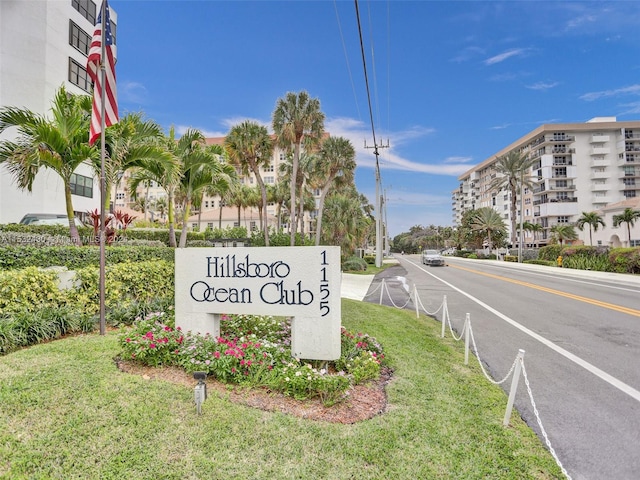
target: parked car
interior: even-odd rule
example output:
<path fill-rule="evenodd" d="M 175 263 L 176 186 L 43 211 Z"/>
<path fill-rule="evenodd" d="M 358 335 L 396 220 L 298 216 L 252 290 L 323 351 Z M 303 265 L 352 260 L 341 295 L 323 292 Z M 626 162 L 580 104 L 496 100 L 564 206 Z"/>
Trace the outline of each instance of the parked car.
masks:
<path fill-rule="evenodd" d="M 66 214 L 59 214 L 37 213 L 30 213 L 23 216 L 19 223 L 26 225 L 64 225 L 68 226 L 69 222 L 68 218 Z M 76 226 L 82 226 L 82 222 L 76 218 L 75 219 Z"/>
<path fill-rule="evenodd" d="M 422 253 L 422 263 L 426 265 L 433 266 L 445 266 L 445 259 L 441 255 L 439 251 L 435 250 L 424 250 Z"/>

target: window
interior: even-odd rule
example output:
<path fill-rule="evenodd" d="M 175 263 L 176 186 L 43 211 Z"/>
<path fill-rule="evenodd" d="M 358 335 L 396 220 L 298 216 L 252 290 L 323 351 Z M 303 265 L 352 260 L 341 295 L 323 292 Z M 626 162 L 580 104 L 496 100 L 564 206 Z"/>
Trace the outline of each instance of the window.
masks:
<path fill-rule="evenodd" d="M 235 220 L 233 226 L 235 227 L 239 227 L 240 225 L 240 223 L 236 221 Z"/>
<path fill-rule="evenodd" d="M 569 216 L 558 216 L 557 219 L 557 223 L 560 224 L 565 224 L 569 223 Z"/>
<path fill-rule="evenodd" d="M 559 168 L 554 168 L 554 177 L 566 177 L 567 175 L 567 171 L 566 167 L 557 167 Z"/>
<path fill-rule="evenodd" d="M 89 21 L 91 25 L 95 25 L 96 21 L 96 6 L 94 2 L 90 0 L 72 0 L 72 6 Z"/>
<path fill-rule="evenodd" d="M 531 204 L 531 198 L 526 198 L 524 203 L 527 205 Z"/>
<path fill-rule="evenodd" d="M 123 200 L 125 197 L 125 193 L 121 192 L 117 192 L 116 195 L 116 199 L 119 200 Z"/>
<path fill-rule="evenodd" d="M 635 183 L 635 178 L 624 178 L 623 181 L 624 185 L 627 186 L 635 186 L 636 182 Z"/>
<path fill-rule="evenodd" d="M 93 178 L 80 175 L 74 173 L 71 175 L 70 184 L 72 194 L 89 198 L 93 198 Z"/>
<path fill-rule="evenodd" d="M 69 81 L 83 90 L 89 93 L 91 92 L 91 87 L 92 83 L 90 78 L 85 68 L 77 62 L 71 58 L 69 58 Z"/>
<path fill-rule="evenodd" d="M 632 239 L 630 243 L 630 246 L 633 247 L 640 247 L 640 240 Z"/>
<path fill-rule="evenodd" d="M 88 55 L 91 38 L 88 34 L 72 21 L 70 19 L 69 34 L 69 44 L 76 48 L 78 50 L 85 55 Z"/>
<path fill-rule="evenodd" d="M 265 176 L 264 179 L 264 183 L 267 184 L 274 184 L 275 182 L 275 178 L 272 176 Z"/>
<path fill-rule="evenodd" d="M 213 223 L 207 223 L 207 229 L 212 230 L 213 230 L 214 226 Z"/>
<path fill-rule="evenodd" d="M 567 186 L 567 180 L 557 180 L 556 183 L 556 187 L 562 188 L 566 188 Z"/>
<path fill-rule="evenodd" d="M 263 171 L 266 172 L 274 172 L 274 167 L 273 163 L 271 163 L 267 166 L 263 167 Z"/>
<path fill-rule="evenodd" d="M 256 222 L 255 221 L 251 221 L 250 224 L 250 230 L 253 231 L 257 230 Z"/>
<path fill-rule="evenodd" d="M 625 198 L 629 199 L 630 198 L 635 198 L 636 196 L 636 191 L 634 190 L 626 190 L 622 193 L 624 193 Z"/>

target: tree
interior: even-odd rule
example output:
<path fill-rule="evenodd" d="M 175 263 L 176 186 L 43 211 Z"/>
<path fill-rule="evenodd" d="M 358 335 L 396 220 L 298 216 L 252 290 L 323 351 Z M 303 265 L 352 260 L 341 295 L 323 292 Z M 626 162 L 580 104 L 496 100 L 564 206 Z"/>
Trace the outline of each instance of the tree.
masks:
<path fill-rule="evenodd" d="M 269 231 L 267 217 L 267 191 L 260 172 L 260 168 L 269 166 L 272 160 L 273 144 L 266 128 L 253 121 L 245 121 L 233 127 L 225 139 L 225 146 L 231 162 L 239 165 L 245 175 L 252 171 L 256 179 L 261 195 L 260 219 L 265 219 L 265 224 L 261 225 L 264 234 L 265 246 L 269 246 Z"/>
<path fill-rule="evenodd" d="M 278 144 L 285 149 L 293 148 L 292 181 L 290 187 L 290 244 L 294 247 L 297 228 L 295 220 L 296 211 L 296 183 L 298 176 L 298 169 L 302 143 L 304 138 L 306 151 L 318 144 L 324 132 L 324 125 L 325 115 L 321 112 L 319 99 L 311 98 L 305 90 L 298 93 L 289 92 L 282 98 L 278 99 L 272 118 L 272 124 Z"/>
<path fill-rule="evenodd" d="M 199 130 L 189 129 L 181 137 L 176 144 L 172 152 L 180 161 L 180 175 L 177 187 L 182 199 L 182 228 L 178 248 L 186 247 L 187 232 L 188 228 L 187 222 L 194 199 L 201 195 L 203 189 L 221 180 L 230 182 L 236 171 L 231 165 L 225 164 L 220 160 L 225 150 L 219 145 L 204 145 L 204 135 Z"/>
<path fill-rule="evenodd" d="M 613 216 L 613 226 L 618 227 L 622 223 L 627 223 L 628 242 L 628 246 L 631 246 L 631 227 L 633 227 L 636 221 L 636 220 L 640 219 L 640 210 L 634 210 L 628 207 L 622 213 Z"/>
<path fill-rule="evenodd" d="M 516 243 L 516 221 L 517 201 L 518 193 L 522 194 L 521 189 L 525 187 L 533 188 L 533 183 L 529 177 L 525 177 L 527 170 L 532 166 L 535 161 L 534 159 L 529 159 L 527 153 L 515 151 L 511 151 L 506 155 L 497 158 L 493 166 L 498 175 L 489 185 L 489 190 L 507 190 L 510 194 L 511 245 L 513 247 Z"/>
<path fill-rule="evenodd" d="M 323 244 L 336 245 L 341 247 L 341 255 L 343 259 L 348 258 L 355 250 L 358 246 L 363 244 L 369 229 L 369 220 L 364 213 L 362 209 L 362 202 L 354 188 L 351 192 L 346 191 L 336 192 L 328 196 L 326 203 L 325 214 L 325 222 L 327 227 L 323 232 Z"/>
<path fill-rule="evenodd" d="M 492 248 L 492 233 L 503 232 L 506 228 L 504 221 L 500 215 L 492 208 L 486 206 L 475 211 L 471 221 L 471 229 L 486 236 L 488 240 L 489 252 Z"/>
<path fill-rule="evenodd" d="M 592 231 L 597 231 L 600 225 L 605 228 L 605 223 L 602 217 L 596 212 L 582 212 L 581 217 L 577 220 L 576 225 L 581 231 L 583 230 L 585 225 L 589 225 L 589 229 L 590 245 L 592 245 Z"/>
<path fill-rule="evenodd" d="M 325 199 L 328 192 L 333 186 L 353 183 L 355 168 L 356 168 L 355 155 L 355 150 L 350 141 L 342 137 L 330 137 L 325 140 L 321 147 L 320 152 L 312 166 L 311 186 L 320 189 L 316 229 L 316 247 L 320 244 L 322 229 L 322 218 Z"/>
<path fill-rule="evenodd" d="M 63 181 L 66 210 L 72 243 L 82 245 L 75 222 L 75 215 L 72 201 L 71 176 L 82 163 L 88 161 L 95 165 L 99 162 L 100 156 L 97 147 L 88 145 L 88 136 L 92 98 L 85 95 L 80 96 L 69 94 L 63 85 L 57 91 L 52 102 L 51 119 L 28 110 L 14 107 L 0 107 L 0 134 L 12 127 L 17 128 L 18 138 L 14 140 L 0 140 L 0 162 L 5 165 L 19 188 L 31 192 L 36 176 L 41 168 L 53 170 Z"/>
<path fill-rule="evenodd" d="M 541 224 L 537 223 L 533 223 L 528 221 L 524 221 L 526 222 L 523 222 L 523 230 L 527 232 L 531 232 L 533 233 L 533 237 L 534 243 L 537 247 L 537 233 L 542 231 L 544 229 Z"/>
<path fill-rule="evenodd" d="M 126 171 L 136 167 L 144 168 L 146 164 L 156 162 L 164 165 L 165 168 L 175 168 L 175 158 L 159 143 L 163 136 L 162 128 L 156 123 L 150 120 L 143 120 L 142 114 L 138 113 L 126 114 L 117 124 L 113 124 L 105 133 L 108 158 L 105 164 L 106 192 L 111 192 L 111 186 L 117 186 Z M 105 210 L 109 210 L 110 203 L 112 199 L 109 193 L 105 198 Z M 144 212 L 146 217 L 148 206 L 148 201 Z M 99 170 L 95 173 L 100 176 Z"/>
<path fill-rule="evenodd" d="M 551 228 L 551 232 L 554 239 L 560 242 L 561 245 L 563 245 L 565 241 L 570 241 L 577 240 L 578 236 L 573 225 L 567 224 L 557 224 Z"/>

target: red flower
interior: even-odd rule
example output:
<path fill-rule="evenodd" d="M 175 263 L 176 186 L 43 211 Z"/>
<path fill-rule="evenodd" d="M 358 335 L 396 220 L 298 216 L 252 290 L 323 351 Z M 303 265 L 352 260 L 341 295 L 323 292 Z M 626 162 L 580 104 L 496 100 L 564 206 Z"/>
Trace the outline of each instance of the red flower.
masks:
<path fill-rule="evenodd" d="M 170 326 L 166 326 L 165 325 L 164 330 L 169 332 L 173 330 L 172 329 Z"/>
<path fill-rule="evenodd" d="M 154 332 L 150 331 L 145 334 L 145 337 L 149 339 L 153 339 L 154 337 L 153 333 Z"/>
<path fill-rule="evenodd" d="M 156 345 L 153 343 L 152 342 L 149 346 L 150 349 L 155 349 Z"/>
<path fill-rule="evenodd" d="M 220 357 L 220 353 L 219 351 L 215 351 L 214 354 L 213 354 L 216 359 L 219 359 Z"/>

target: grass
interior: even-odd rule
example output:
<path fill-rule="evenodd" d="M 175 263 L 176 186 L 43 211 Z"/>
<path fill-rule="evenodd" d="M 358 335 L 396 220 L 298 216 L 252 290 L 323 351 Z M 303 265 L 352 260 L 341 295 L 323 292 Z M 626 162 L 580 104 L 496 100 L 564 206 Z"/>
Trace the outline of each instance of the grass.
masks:
<path fill-rule="evenodd" d="M 0 478 L 15 479 L 190 479 L 235 477 L 249 479 L 382 479 L 405 478 L 436 479 L 534 479 L 563 478 L 559 469 L 534 433 L 514 414 L 510 428 L 501 427 L 507 396 L 483 377 L 478 366 L 464 367 L 462 347 L 449 339 L 439 339 L 439 324 L 424 316 L 417 320 L 410 312 L 343 299 L 343 323 L 349 330 L 369 333 L 382 343 L 395 375 L 387 387 L 389 408 L 385 414 L 351 426 L 311 421 L 279 413 L 269 413 L 230 402 L 224 394 L 212 393 L 204 404 L 202 416 L 196 415 L 192 389 L 161 381 L 149 380 L 117 371 L 112 358 L 119 353 L 116 334 L 75 336 L 21 350 L 0 358 Z"/>

